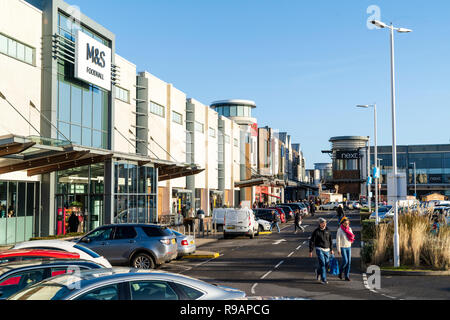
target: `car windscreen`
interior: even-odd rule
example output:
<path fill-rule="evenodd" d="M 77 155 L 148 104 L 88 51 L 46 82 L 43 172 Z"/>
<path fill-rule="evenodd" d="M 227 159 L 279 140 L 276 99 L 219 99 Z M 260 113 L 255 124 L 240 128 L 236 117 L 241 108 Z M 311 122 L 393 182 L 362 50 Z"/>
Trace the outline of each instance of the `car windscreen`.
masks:
<path fill-rule="evenodd" d="M 77 244 L 73 246 L 75 248 L 82 251 L 87 254 L 94 258 L 98 258 L 101 256 L 99 255 L 93 251 L 83 246 Z"/>
<path fill-rule="evenodd" d="M 49 280 L 44 280 L 44 281 L 20 291 L 14 294 L 7 299 L 9 300 L 59 300 L 66 295 L 71 291 L 68 287 L 55 281 L 51 279 Z"/>

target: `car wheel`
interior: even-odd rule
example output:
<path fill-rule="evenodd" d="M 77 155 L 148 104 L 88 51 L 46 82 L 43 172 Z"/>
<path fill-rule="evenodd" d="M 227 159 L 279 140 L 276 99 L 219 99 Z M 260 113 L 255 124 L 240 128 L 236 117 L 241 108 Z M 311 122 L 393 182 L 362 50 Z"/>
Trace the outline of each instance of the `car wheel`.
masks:
<path fill-rule="evenodd" d="M 132 263 L 132 267 L 139 269 L 155 269 L 155 262 L 154 262 L 152 257 L 149 255 L 145 253 L 140 253 L 133 257 Z"/>
<path fill-rule="evenodd" d="M 263 226 L 260 225 L 258 228 L 258 232 L 263 232 L 264 230 Z"/>
<path fill-rule="evenodd" d="M 250 239 L 254 239 L 255 235 L 253 230 L 250 235 Z"/>

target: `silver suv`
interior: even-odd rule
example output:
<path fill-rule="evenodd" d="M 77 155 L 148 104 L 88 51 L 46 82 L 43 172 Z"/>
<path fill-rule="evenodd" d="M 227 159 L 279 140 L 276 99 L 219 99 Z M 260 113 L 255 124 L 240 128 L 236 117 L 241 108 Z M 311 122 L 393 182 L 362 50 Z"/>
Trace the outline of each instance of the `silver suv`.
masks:
<path fill-rule="evenodd" d="M 87 247 L 103 256 L 113 265 L 124 265 L 142 269 L 152 269 L 164 263 L 169 262 L 177 257 L 177 248 L 176 237 L 168 228 L 152 224 L 114 224 L 100 227 L 92 231 L 77 241 L 79 243 Z"/>

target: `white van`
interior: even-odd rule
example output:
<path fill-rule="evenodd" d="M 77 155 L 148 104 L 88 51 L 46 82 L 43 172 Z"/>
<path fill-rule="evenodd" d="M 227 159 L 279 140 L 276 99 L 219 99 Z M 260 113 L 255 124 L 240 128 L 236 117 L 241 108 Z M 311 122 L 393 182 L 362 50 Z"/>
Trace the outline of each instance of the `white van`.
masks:
<path fill-rule="evenodd" d="M 241 209 L 226 209 L 225 213 L 224 222 L 224 238 L 228 238 L 231 234 L 237 236 L 242 235 L 249 236 L 252 240 L 255 235 L 259 235 L 259 225 L 255 218 L 254 212 L 248 208 L 243 208 Z"/>
<path fill-rule="evenodd" d="M 223 231 L 224 221 L 225 213 L 227 209 L 223 208 L 217 208 L 213 210 L 212 219 L 212 224 L 217 226 L 217 228 L 219 231 Z"/>

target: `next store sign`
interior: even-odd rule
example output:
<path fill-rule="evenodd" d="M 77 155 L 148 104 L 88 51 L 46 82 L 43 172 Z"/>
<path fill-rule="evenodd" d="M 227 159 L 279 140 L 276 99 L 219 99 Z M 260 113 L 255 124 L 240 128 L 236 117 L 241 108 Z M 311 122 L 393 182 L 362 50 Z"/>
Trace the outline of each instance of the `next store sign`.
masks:
<path fill-rule="evenodd" d="M 79 79 L 96 85 L 106 90 L 111 91 L 111 69 L 112 53 L 111 49 L 79 30 L 78 31 L 76 36 L 75 63 L 75 77 Z"/>

